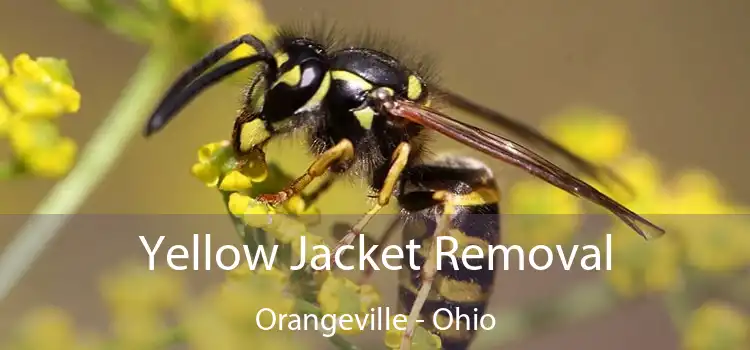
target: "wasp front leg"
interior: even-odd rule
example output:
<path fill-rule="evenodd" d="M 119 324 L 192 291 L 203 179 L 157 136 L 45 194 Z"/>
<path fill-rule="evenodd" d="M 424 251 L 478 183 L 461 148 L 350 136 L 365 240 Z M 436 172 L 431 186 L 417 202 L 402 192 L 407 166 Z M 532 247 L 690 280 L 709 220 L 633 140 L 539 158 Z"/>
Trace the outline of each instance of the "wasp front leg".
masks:
<path fill-rule="evenodd" d="M 265 194 L 258 197 L 259 200 L 272 205 L 276 205 L 284 202 L 293 196 L 300 193 L 314 180 L 322 176 L 335 164 L 350 162 L 354 157 L 354 149 L 352 144 L 348 139 L 343 139 L 333 147 L 327 150 L 315 159 L 313 163 L 308 168 L 305 174 L 296 179 L 283 190 L 272 194 Z"/>

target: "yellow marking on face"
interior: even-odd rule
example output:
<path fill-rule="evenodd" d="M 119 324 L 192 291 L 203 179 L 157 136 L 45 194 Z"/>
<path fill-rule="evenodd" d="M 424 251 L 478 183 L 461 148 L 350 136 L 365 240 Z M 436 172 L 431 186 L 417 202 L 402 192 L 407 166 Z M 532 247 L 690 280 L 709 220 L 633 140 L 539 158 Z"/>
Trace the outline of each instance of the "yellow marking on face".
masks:
<path fill-rule="evenodd" d="M 407 92 L 407 98 L 411 100 L 417 100 L 422 94 L 423 90 L 421 81 L 414 75 L 410 75 L 408 79 Z"/>
<path fill-rule="evenodd" d="M 274 55 L 274 56 L 277 62 L 277 67 L 281 67 L 283 64 L 289 60 L 289 55 L 285 52 L 279 52 Z"/>
<path fill-rule="evenodd" d="M 362 127 L 367 130 L 371 128 L 373 120 L 375 115 L 375 111 L 369 107 L 366 107 L 361 109 L 355 110 L 353 113 L 359 122 Z"/>
<path fill-rule="evenodd" d="M 324 78 L 316 92 L 305 104 L 300 110 L 304 110 L 311 107 L 321 103 L 329 91 L 331 82 L 331 78 L 330 74 L 325 74 Z"/>
<path fill-rule="evenodd" d="M 264 123 L 261 119 L 256 119 L 247 123 L 246 123 L 241 126 L 239 141 L 240 143 L 239 147 L 241 151 L 248 151 L 254 147 L 269 139 L 271 135 L 267 129 Z"/>
<path fill-rule="evenodd" d="M 302 74 L 301 73 L 301 66 L 297 65 L 285 72 L 278 78 L 274 84 L 274 86 L 279 85 L 277 84 L 283 83 L 287 85 L 292 87 L 296 86 L 300 83 Z"/>
<path fill-rule="evenodd" d="M 355 84 L 362 90 L 366 90 L 365 91 L 373 89 L 373 85 L 371 84 L 363 78 L 353 73 L 346 71 L 340 70 L 336 70 L 331 73 L 333 80 L 340 80 Z"/>
<path fill-rule="evenodd" d="M 499 192 L 493 189 L 484 187 L 486 188 L 480 188 L 467 194 L 457 195 L 451 195 L 451 202 L 455 205 L 468 206 L 472 206 L 488 204 L 498 203 L 500 198 Z"/>
<path fill-rule="evenodd" d="M 455 302 L 463 303 L 464 302 L 476 302 L 486 300 L 486 295 L 482 290 L 482 286 L 477 283 L 465 282 L 443 277 L 436 281 L 436 288 L 439 294 L 445 299 Z"/>

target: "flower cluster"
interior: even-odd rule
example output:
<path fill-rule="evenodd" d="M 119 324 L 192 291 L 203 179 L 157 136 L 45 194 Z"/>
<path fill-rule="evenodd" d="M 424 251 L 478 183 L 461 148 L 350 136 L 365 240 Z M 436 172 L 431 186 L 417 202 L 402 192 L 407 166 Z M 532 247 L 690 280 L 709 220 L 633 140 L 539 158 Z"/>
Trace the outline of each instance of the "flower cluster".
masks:
<path fill-rule="evenodd" d="M 0 85 L 4 98 L 0 98 L 0 137 L 8 139 L 13 153 L 10 159 L 0 160 L 0 178 L 8 178 L 24 174 L 53 178 L 65 175 L 75 162 L 77 147 L 73 139 L 60 134 L 57 122 L 60 116 L 76 112 L 80 109 L 81 96 L 74 86 L 73 79 L 65 61 L 59 59 L 44 57 L 34 59 L 27 54 L 19 54 L 10 63 L 0 54 Z"/>

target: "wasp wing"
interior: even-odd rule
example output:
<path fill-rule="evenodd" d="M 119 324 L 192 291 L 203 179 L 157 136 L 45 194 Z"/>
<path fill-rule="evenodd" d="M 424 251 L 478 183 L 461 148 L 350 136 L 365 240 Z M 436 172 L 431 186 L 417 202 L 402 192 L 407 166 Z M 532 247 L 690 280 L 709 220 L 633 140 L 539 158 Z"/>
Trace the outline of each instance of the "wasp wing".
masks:
<path fill-rule="evenodd" d="M 505 129 L 521 139 L 547 153 L 560 155 L 586 175 L 609 187 L 608 179 L 624 188 L 631 196 L 635 193 L 629 184 L 611 169 L 594 164 L 580 157 L 562 145 L 546 136 L 537 130 L 501 113 L 476 103 L 458 94 L 439 87 L 432 87 L 440 97 L 440 101 L 456 108 L 472 114 L 482 119 L 495 124 Z"/>
<path fill-rule="evenodd" d="M 396 99 L 383 104 L 383 108 L 390 114 L 424 126 L 491 156 L 520 168 L 545 181 L 573 195 L 584 198 L 609 210 L 639 234 L 648 239 L 658 237 L 666 232 L 662 229 L 563 169 L 538 154 L 519 144 L 500 136 L 464 123 L 450 117 L 436 110 L 406 100 Z M 642 229 L 639 223 L 649 228 L 652 233 Z"/>

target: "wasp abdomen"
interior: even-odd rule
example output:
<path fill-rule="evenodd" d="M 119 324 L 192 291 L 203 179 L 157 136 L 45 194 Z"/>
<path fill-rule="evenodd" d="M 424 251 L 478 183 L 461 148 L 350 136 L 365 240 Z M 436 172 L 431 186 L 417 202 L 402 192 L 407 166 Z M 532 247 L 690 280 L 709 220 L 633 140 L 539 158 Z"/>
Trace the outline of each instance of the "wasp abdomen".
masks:
<path fill-rule="evenodd" d="M 422 284 L 422 268 L 427 260 L 430 247 L 439 248 L 442 255 L 437 263 L 437 270 L 431 291 L 421 311 L 422 326 L 438 334 L 442 340 L 444 349 L 465 349 L 470 344 L 477 329 L 481 329 L 481 321 L 494 285 L 494 273 L 490 265 L 489 246 L 499 243 L 500 229 L 499 192 L 489 170 L 480 163 L 467 158 L 447 158 L 437 163 L 418 166 L 406 176 L 399 202 L 409 217 L 404 233 L 404 244 L 412 240 L 422 248 L 415 255 L 414 263 L 421 268 L 416 270 L 406 267 L 402 270 L 399 292 L 400 306 L 405 310 L 410 310 L 415 301 L 417 293 Z M 454 212 L 449 230 L 441 234 L 436 231 L 440 217 L 447 207 Z M 450 193 L 445 201 L 434 200 L 434 194 L 441 191 Z"/>

